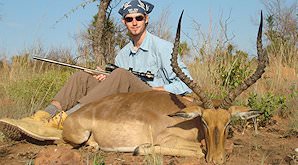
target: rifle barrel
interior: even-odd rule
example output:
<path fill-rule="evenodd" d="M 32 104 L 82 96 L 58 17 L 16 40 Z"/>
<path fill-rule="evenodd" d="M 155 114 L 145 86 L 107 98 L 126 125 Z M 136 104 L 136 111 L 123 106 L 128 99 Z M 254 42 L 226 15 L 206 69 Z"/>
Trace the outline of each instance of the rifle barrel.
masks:
<path fill-rule="evenodd" d="M 33 60 L 34 59 L 47 62 L 56 64 L 69 67 L 82 70 L 87 72 L 89 73 L 93 73 L 104 74 L 108 75 L 111 74 L 103 71 L 90 69 L 83 67 L 75 65 L 65 63 L 57 61 L 44 58 L 39 57 L 37 56 L 33 56 Z"/>

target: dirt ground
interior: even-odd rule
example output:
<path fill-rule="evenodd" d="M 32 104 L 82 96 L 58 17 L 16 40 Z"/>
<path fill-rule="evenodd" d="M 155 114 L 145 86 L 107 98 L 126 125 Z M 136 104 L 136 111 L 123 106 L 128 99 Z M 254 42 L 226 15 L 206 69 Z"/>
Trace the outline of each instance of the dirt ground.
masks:
<path fill-rule="evenodd" d="M 233 145 L 232 151 L 227 156 L 227 165 L 236 165 L 240 164 L 244 165 L 248 164 L 250 165 L 265 164 L 272 165 L 289 164 L 291 165 L 298 164 L 298 153 L 294 151 L 298 146 L 298 134 L 293 134 L 287 135 L 286 130 L 288 124 L 286 119 L 275 118 L 273 124 L 265 127 L 266 128 L 259 128 L 259 133 L 255 134 L 252 128 L 246 128 L 243 133 L 243 129 L 233 128 L 233 137 L 229 140 L 232 147 Z M 207 164 L 204 158 L 199 159 L 194 157 L 184 157 L 162 156 L 134 156 L 130 153 L 122 153 L 104 152 L 100 151 L 96 152 L 91 152 L 83 148 L 68 150 L 70 151 L 63 151 L 63 146 L 59 146 L 52 144 L 33 144 L 26 141 L 11 141 L 7 139 L 0 142 L 0 164 L 18 165 L 31 164 L 36 164 L 36 158 L 43 152 L 43 154 L 51 154 L 55 151 L 67 152 L 71 151 L 80 157 L 82 164 L 94 165 L 105 164 L 157 164 L 186 165 Z M 74 158 L 74 155 L 69 155 L 69 157 Z M 62 156 L 59 154 L 56 159 Z M 54 164 L 59 164 L 59 162 L 55 162 Z"/>

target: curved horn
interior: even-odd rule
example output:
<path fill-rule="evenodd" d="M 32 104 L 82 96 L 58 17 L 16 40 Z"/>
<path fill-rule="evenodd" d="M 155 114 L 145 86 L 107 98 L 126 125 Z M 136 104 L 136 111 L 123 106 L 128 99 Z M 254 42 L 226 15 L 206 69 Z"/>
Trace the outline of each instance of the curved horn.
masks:
<path fill-rule="evenodd" d="M 260 79 L 262 75 L 265 71 L 266 64 L 267 64 L 269 60 L 268 57 L 267 53 L 262 47 L 262 35 L 263 19 L 263 15 L 261 10 L 261 18 L 258 32 L 257 41 L 257 47 L 258 61 L 258 65 L 256 71 L 248 78 L 241 84 L 236 88 L 229 93 L 224 99 L 219 107 L 224 109 L 228 109 L 236 98 L 238 96 L 249 87 L 253 84 L 259 79 Z"/>
<path fill-rule="evenodd" d="M 203 104 L 204 108 L 211 109 L 213 109 L 214 108 L 210 99 L 207 98 L 205 94 L 201 89 L 201 87 L 197 84 L 192 81 L 194 80 L 192 80 L 183 73 L 181 69 L 178 65 L 177 59 L 178 57 L 178 48 L 180 40 L 180 33 L 182 16 L 184 11 L 183 10 L 180 16 L 176 34 L 173 50 L 172 55 L 171 61 L 171 65 L 175 74 L 191 89 L 192 89 L 195 94 L 198 95 L 201 100 Z"/>

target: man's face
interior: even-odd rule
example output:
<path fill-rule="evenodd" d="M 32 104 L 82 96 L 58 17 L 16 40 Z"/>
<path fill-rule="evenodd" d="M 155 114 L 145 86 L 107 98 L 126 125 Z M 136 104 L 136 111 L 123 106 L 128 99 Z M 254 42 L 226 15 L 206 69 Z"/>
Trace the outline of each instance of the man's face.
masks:
<path fill-rule="evenodd" d="M 126 26 L 128 30 L 132 36 L 137 36 L 143 33 L 146 29 L 146 24 L 148 21 L 148 15 L 146 15 L 139 13 L 133 13 L 131 14 L 127 14 L 122 20 L 122 21 Z"/>

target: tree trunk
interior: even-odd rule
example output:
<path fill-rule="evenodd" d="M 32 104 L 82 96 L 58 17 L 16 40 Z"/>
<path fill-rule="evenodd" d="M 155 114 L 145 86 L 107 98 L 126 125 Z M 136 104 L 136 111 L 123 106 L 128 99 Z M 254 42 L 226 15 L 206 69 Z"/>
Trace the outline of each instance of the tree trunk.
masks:
<path fill-rule="evenodd" d="M 105 26 L 106 20 L 106 12 L 109 5 L 112 0 L 101 0 L 100 3 L 98 11 L 98 16 L 95 27 L 95 33 L 94 35 L 92 47 L 93 47 L 93 51 L 96 61 L 97 62 L 99 66 L 104 66 L 106 62 L 104 56 L 104 52 L 101 42 L 102 44 L 102 38 Z"/>

